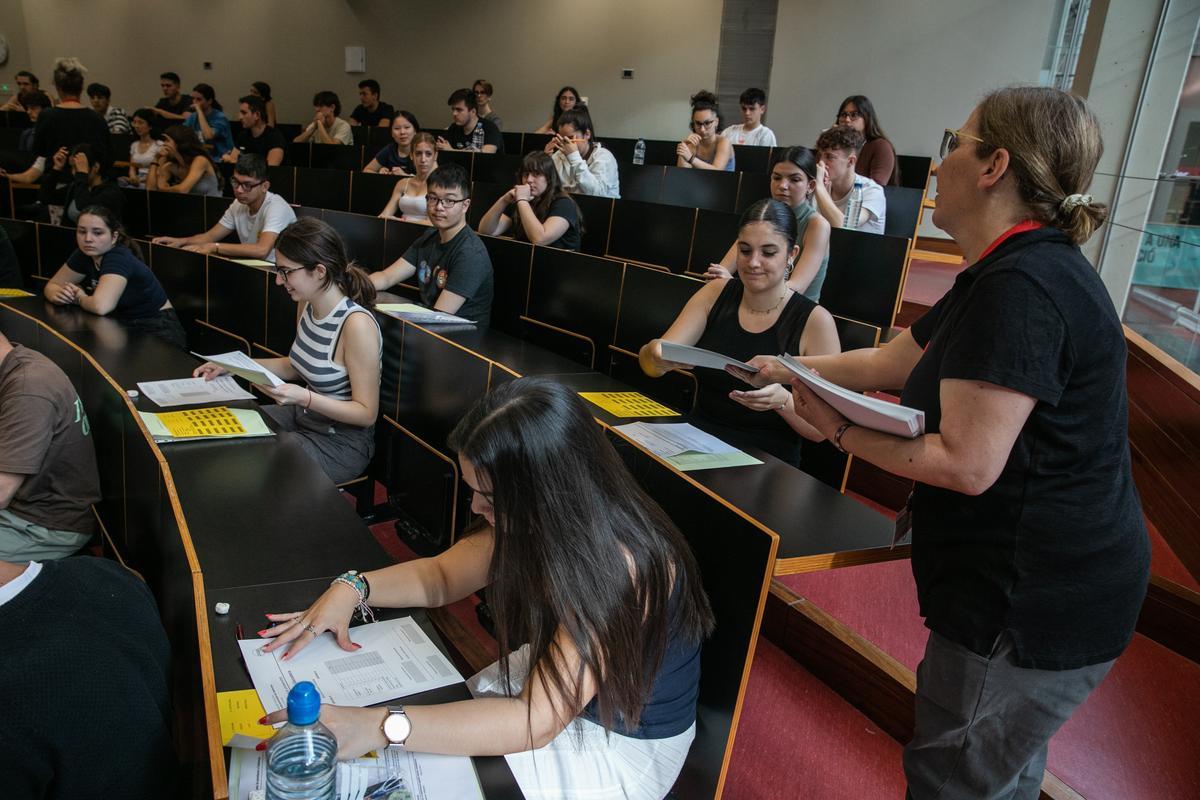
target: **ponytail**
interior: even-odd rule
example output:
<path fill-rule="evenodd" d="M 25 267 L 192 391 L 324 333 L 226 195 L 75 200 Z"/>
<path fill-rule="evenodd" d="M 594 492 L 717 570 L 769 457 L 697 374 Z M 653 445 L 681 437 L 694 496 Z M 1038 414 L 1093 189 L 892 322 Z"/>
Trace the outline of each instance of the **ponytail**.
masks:
<path fill-rule="evenodd" d="M 343 293 L 354 302 L 361 306 L 368 308 L 373 306 L 378 293 L 367 272 L 355 263 L 351 263 L 345 269 L 338 284 Z"/>
<path fill-rule="evenodd" d="M 319 264 L 325 267 L 326 275 L 322 290 L 332 284 L 353 301 L 366 307 L 373 305 L 376 291 L 366 272 L 349 259 L 343 240 L 334 228 L 322 220 L 311 217 L 302 217 L 281 232 L 276 242 L 276 251 L 292 261 L 310 270 Z"/>

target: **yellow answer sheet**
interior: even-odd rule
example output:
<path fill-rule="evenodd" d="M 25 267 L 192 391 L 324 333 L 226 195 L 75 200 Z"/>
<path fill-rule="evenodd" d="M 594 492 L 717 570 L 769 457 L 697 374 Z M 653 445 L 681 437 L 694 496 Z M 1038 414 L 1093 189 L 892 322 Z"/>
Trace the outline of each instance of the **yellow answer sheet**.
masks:
<path fill-rule="evenodd" d="M 158 418 L 174 438 L 190 437 L 238 435 L 246 433 L 245 429 L 226 406 L 214 407 L 173 412 L 159 413 Z"/>
<path fill-rule="evenodd" d="M 271 738 L 276 730 L 268 725 L 259 725 L 257 721 L 266 714 L 255 689 L 242 690 L 218 692 L 217 697 L 222 743 L 227 745 L 234 734 L 240 734 L 261 739 Z"/>
<path fill-rule="evenodd" d="M 580 396 L 617 417 L 624 418 L 681 416 L 679 413 L 665 406 L 638 392 L 579 392 Z"/>

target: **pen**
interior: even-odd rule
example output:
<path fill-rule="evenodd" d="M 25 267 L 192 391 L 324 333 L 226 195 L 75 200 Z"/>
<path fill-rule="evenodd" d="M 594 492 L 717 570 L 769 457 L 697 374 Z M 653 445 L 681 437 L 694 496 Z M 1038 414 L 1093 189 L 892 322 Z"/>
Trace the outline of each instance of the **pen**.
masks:
<path fill-rule="evenodd" d="M 235 629 L 236 640 L 241 640 L 245 638 L 242 626 L 240 623 L 237 623 Z"/>

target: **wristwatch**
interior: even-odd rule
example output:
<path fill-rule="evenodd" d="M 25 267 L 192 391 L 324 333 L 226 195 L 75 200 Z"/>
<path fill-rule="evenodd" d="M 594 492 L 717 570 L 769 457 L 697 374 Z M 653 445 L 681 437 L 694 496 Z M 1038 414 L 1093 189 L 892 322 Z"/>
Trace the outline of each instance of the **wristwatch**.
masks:
<path fill-rule="evenodd" d="M 412 724 L 405 711 L 403 706 L 388 706 L 388 713 L 381 726 L 381 730 L 388 742 L 388 747 L 403 747 L 412 730 Z"/>

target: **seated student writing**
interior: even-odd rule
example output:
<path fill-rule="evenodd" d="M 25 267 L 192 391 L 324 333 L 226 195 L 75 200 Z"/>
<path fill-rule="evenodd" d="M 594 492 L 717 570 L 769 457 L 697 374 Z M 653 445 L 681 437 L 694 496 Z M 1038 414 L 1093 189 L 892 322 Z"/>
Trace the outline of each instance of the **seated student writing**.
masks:
<path fill-rule="evenodd" d="M 715 278 L 695 293 L 661 339 L 652 340 L 641 348 L 638 359 L 645 374 L 659 378 L 669 370 L 687 368 L 662 357 L 662 341 L 700 347 L 743 361 L 762 353 L 788 353 L 794 355 L 834 354 L 840 351 L 836 327 L 830 313 L 788 286 L 786 278 L 798 253 L 795 217 L 786 205 L 771 198 L 754 203 L 742 217 L 737 240 L 739 280 Z M 789 389 L 777 383 L 756 390 L 742 391 L 744 384 L 724 372 L 697 367 L 695 374 L 698 387 L 694 421 L 720 438 L 737 447 L 756 447 L 798 467 L 801 449 L 796 433 L 817 442 L 824 437 L 795 415 Z"/>
<path fill-rule="evenodd" d="M 96 315 L 111 315 L 133 329 L 151 334 L 182 349 L 186 349 L 186 336 L 174 309 L 158 279 L 143 261 L 137 244 L 128 236 L 111 210 L 102 206 L 90 206 L 81 213 L 76 230 L 77 249 L 68 258 L 46 285 L 43 292 L 46 299 L 58 305 L 76 305 Z"/>
<path fill-rule="evenodd" d="M 578 107 L 584 108 L 581 97 L 576 89 L 570 86 L 565 86 L 557 93 L 551 116 L 533 132 L 540 134 L 552 134 L 556 132 L 559 119 L 562 113 Z"/>
<path fill-rule="evenodd" d="M 730 125 L 721 131 L 721 136 L 736 145 L 776 147 L 777 143 L 774 131 L 762 124 L 762 118 L 766 111 L 766 96 L 762 89 L 756 88 L 748 88 L 740 95 L 739 100 L 743 123 Z"/>
<path fill-rule="evenodd" d="M 830 224 L 816 211 L 813 201 L 816 189 L 817 161 L 815 152 L 805 147 L 793 147 L 777 151 L 773 154 L 770 178 L 770 197 L 787 205 L 796 217 L 799 252 L 795 259 L 788 282 L 789 288 L 804 295 L 815 302 L 819 302 L 820 293 L 827 270 L 829 251 Z M 737 268 L 737 242 L 729 248 L 720 263 L 711 264 L 705 274 L 706 279 L 733 277 Z"/>
<path fill-rule="evenodd" d="M 412 149 L 414 137 L 420 128 L 417 118 L 410 112 L 403 110 L 394 113 L 390 127 L 392 142 L 380 149 L 368 164 L 362 170 L 366 172 L 399 175 L 412 175 L 414 167 L 412 157 Z"/>
<path fill-rule="evenodd" d="M 359 603 L 398 608 L 445 606 L 486 587 L 498 632 L 500 660 L 467 681 L 475 699 L 439 705 L 393 705 L 383 708 L 321 707 L 321 721 L 336 735 L 341 760 L 394 746 L 411 751 L 463 755 L 503 755 L 525 797 L 661 799 L 674 785 L 695 735 L 701 643 L 712 630 L 713 619 L 694 555 L 682 535 L 654 500 L 642 491 L 575 391 L 547 379 L 521 378 L 500 386 L 474 404 L 449 437 L 467 486 L 474 492 L 471 507 L 486 522 L 439 555 L 338 578 L 307 611 L 267 615 L 273 624 L 259 635 L 276 638 L 265 650 L 285 649 L 289 660 L 328 630 L 345 651 L 355 650 L 349 622 Z M 283 721 L 286 711 L 266 716 L 268 722 Z"/>
<path fill-rule="evenodd" d="M 735 154 L 731 142 L 717 133 L 720 118 L 716 95 L 707 91 L 702 91 L 691 97 L 692 110 L 690 127 L 693 131 L 676 147 L 678 167 L 714 170 L 735 171 Z"/>
<path fill-rule="evenodd" d="M 289 225 L 296 221 L 295 213 L 286 200 L 270 191 L 267 166 L 260 155 L 246 154 L 239 157 L 231 179 L 235 198 L 217 224 L 205 232 L 187 237 L 156 237 L 151 241 L 155 244 L 183 248 L 200 253 L 221 255 L 229 258 L 275 260 L 275 245 L 278 235 Z M 222 241 L 236 230 L 239 244 L 226 244 Z"/>
<path fill-rule="evenodd" d="M 222 156 L 222 162 L 235 163 L 242 154 L 258 155 L 265 159 L 267 166 L 278 166 L 283 163 L 288 143 L 282 134 L 266 122 L 266 108 L 262 99 L 254 95 L 247 95 L 239 99 L 239 117 L 242 127 L 235 140 L 236 146 Z"/>
<path fill-rule="evenodd" d="M 298 437 L 301 446 L 336 484 L 361 476 L 374 452 L 374 426 L 378 412 L 382 343 L 380 328 L 369 308 L 374 304 L 375 290 L 365 272 L 349 261 L 343 240 L 331 226 L 315 218 L 302 218 L 285 229 L 278 239 L 275 283 L 303 307 L 294 342 L 287 358 L 265 358 L 256 360 L 284 380 L 304 382 L 260 388 L 277 403 L 261 408 L 282 430 Z M 226 373 L 211 362 L 197 368 L 193 375 L 209 380 Z"/>
<path fill-rule="evenodd" d="M 416 275 L 421 300 L 427 307 L 475 321 L 482 328 L 489 324 L 494 291 L 493 271 L 489 255 L 478 235 L 466 223 L 466 214 L 470 204 L 470 182 L 465 169 L 457 164 L 448 164 L 435 169 L 427 180 L 427 215 L 433 229 L 419 237 L 400 258 L 384 269 L 369 275 L 376 289 L 385 290 Z"/>
<path fill-rule="evenodd" d="M 429 225 L 427 196 L 429 192 L 427 182 L 429 177 L 437 167 L 436 141 L 433 135 L 427 132 L 419 132 L 412 137 L 411 152 L 414 175 L 400 178 L 396 183 L 388 203 L 378 216 L 385 219 L 392 219 Z M 403 116 L 397 116 L 396 120 L 402 120 Z"/>
<path fill-rule="evenodd" d="M 340 118 L 341 104 L 337 94 L 331 91 L 320 91 L 315 94 L 312 101 L 314 112 L 313 120 L 293 141 L 299 143 L 310 142 L 321 144 L 330 144 L 353 145 L 353 135 L 349 123 Z"/>
<path fill-rule="evenodd" d="M 219 179 L 213 162 L 193 131 L 183 125 L 172 125 L 164 132 L 158 154 L 149 168 L 146 185 L 152 190 L 211 196 L 220 196 Z"/>
<path fill-rule="evenodd" d="M 486 213 L 478 225 L 481 234 L 500 236 L 512 229 L 516 240 L 577 251 L 581 243 L 581 214 L 575 202 L 563 189 L 552 159 L 547 153 L 534 151 L 525 156 L 519 172 L 517 185 L 500 197 Z"/>
<path fill-rule="evenodd" d="M 87 143 L 79 143 L 69 151 L 62 147 L 53 157 L 50 171 L 42 178 L 39 190 L 39 200 L 45 204 L 62 207 L 62 225 L 75 225 L 83 209 L 97 205 L 106 207 L 112 211 L 115 218 L 121 219 L 124 203 L 124 197 L 115 181 L 104 178 L 95 147 Z"/>
<path fill-rule="evenodd" d="M 852 127 L 843 125 L 828 129 L 819 136 L 816 147 L 820 158 L 815 197 L 817 209 L 832 227 L 851 228 L 870 233 L 883 234 L 885 229 L 886 209 L 886 197 L 881 186 L 870 178 L 856 173 L 857 157 L 864 144 L 864 135 Z M 850 200 L 856 182 L 862 187 L 862 203 L 856 221 L 850 219 Z"/>
<path fill-rule="evenodd" d="M 594 129 L 588 108 L 582 106 L 565 112 L 559 118 L 555 135 L 546 145 L 545 152 L 550 154 L 565 191 L 572 193 L 619 198 L 619 170 L 615 157 L 598 142 L 594 141 Z"/>

